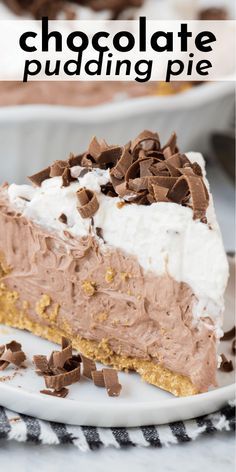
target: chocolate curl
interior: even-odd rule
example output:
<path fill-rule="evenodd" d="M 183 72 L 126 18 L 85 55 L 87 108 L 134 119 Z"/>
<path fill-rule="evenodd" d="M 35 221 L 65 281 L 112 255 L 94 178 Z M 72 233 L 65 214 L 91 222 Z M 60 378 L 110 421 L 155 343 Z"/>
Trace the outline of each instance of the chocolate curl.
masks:
<path fill-rule="evenodd" d="M 145 172 L 149 174 L 148 175 L 152 175 L 152 173 L 148 173 L 148 170 L 155 161 L 156 160 L 148 158 L 144 158 L 142 159 L 136 160 L 128 169 L 126 172 L 125 177 L 126 182 L 133 179 L 141 177 L 146 177 L 147 175 L 143 175 Z"/>
<path fill-rule="evenodd" d="M 152 150 L 154 149 L 159 150 L 160 148 L 160 140 L 158 134 L 147 130 L 145 130 L 138 135 L 136 139 L 132 141 L 131 146 L 131 152 L 134 153 L 134 152 L 138 146 L 140 146 L 144 143 L 146 143 L 146 148 L 145 146 L 146 151 Z"/>
<path fill-rule="evenodd" d="M 63 173 L 65 169 L 69 167 L 68 161 L 58 160 L 51 165 L 50 170 L 50 177 L 62 176 Z"/>
<path fill-rule="evenodd" d="M 68 359 L 72 358 L 72 346 L 70 340 L 64 337 L 62 339 L 62 350 L 60 351 L 54 351 L 52 354 L 52 358 L 53 366 L 56 368 L 63 368 L 67 360 L 70 360 Z"/>
<path fill-rule="evenodd" d="M 95 370 L 97 371 L 92 371 L 92 379 L 94 383 L 96 386 L 104 388 L 105 386 L 103 371 L 99 371 Z"/>
<path fill-rule="evenodd" d="M 189 192 L 192 200 L 192 207 L 193 211 L 194 219 L 200 219 L 204 217 L 208 205 L 208 201 L 206 195 L 206 190 L 203 181 L 201 177 L 185 175 L 180 177 L 168 194 L 168 198 L 177 203 L 181 203 Z"/>
<path fill-rule="evenodd" d="M 82 188 L 77 191 L 77 197 L 79 201 L 79 205 L 77 208 L 82 218 L 89 218 L 93 216 L 99 208 L 99 204 L 96 196 L 94 192 L 85 188 Z"/>
<path fill-rule="evenodd" d="M 164 149 L 163 150 L 163 154 L 166 160 L 172 156 L 172 152 L 170 147 L 169 146 Z"/>
<path fill-rule="evenodd" d="M 64 187 L 68 187 L 72 181 L 76 180 L 77 179 L 73 178 L 70 172 L 69 161 L 67 160 L 68 161 L 56 160 L 52 165 L 50 169 L 50 177 L 62 176 L 62 186 Z"/>
<path fill-rule="evenodd" d="M 82 355 L 81 355 L 83 366 L 83 375 L 88 378 L 92 379 L 92 372 L 95 371 L 96 371 L 96 365 L 94 361 L 93 360 L 86 357 Z"/>
<path fill-rule="evenodd" d="M 40 375 L 46 374 L 50 373 L 50 369 L 49 364 L 47 358 L 47 356 L 43 355 L 34 355 L 33 357 L 33 361 L 37 370 L 37 373 Z"/>
<path fill-rule="evenodd" d="M 220 370 L 224 372 L 232 372 L 234 370 L 232 360 L 228 360 L 224 354 L 221 354 L 221 357 L 222 361 L 220 366 Z"/>
<path fill-rule="evenodd" d="M 118 376 L 116 371 L 112 369 L 103 369 L 103 374 L 105 386 L 107 390 L 108 395 L 112 397 L 119 396 L 120 393 L 122 388 L 121 384 L 119 384 Z"/>
<path fill-rule="evenodd" d="M 93 159 L 97 162 L 101 154 L 102 150 L 106 149 L 108 147 L 107 143 L 103 140 L 98 141 L 98 140 L 94 135 L 89 145 L 88 152 L 88 154 L 92 156 Z"/>
<path fill-rule="evenodd" d="M 202 177 L 203 175 L 202 170 L 200 166 L 197 162 L 193 162 L 195 163 L 191 163 L 193 164 L 191 165 L 194 173 L 195 174 Z"/>
<path fill-rule="evenodd" d="M 188 158 L 183 154 L 177 153 L 175 154 L 174 154 L 170 157 L 167 159 L 167 163 L 174 167 L 178 169 L 184 167 L 184 165 L 191 165 L 191 163 Z"/>
<path fill-rule="evenodd" d="M 220 339 L 223 341 L 225 341 L 233 339 L 236 335 L 236 328 L 234 325 L 231 329 L 226 332 L 224 332 L 224 334 L 222 338 Z"/>
<path fill-rule="evenodd" d="M 129 201 L 129 197 L 135 196 L 134 195 L 134 191 L 130 189 L 127 182 L 123 182 L 122 184 L 116 186 L 115 188 L 117 195 L 121 198 L 125 198 L 126 196 Z"/>
<path fill-rule="evenodd" d="M 1 346 L 0 354 L 0 371 L 1 371 L 5 370 L 8 366 L 9 364 L 13 364 L 19 368 L 26 359 L 26 355 L 22 350 L 21 344 L 15 341 L 13 341 L 3 346 Z"/>
<path fill-rule="evenodd" d="M 44 378 L 46 387 L 58 391 L 65 387 L 70 385 L 80 380 L 80 366 L 79 364 L 76 368 L 71 371 L 62 373 L 57 375 L 49 375 L 51 376 L 45 375 Z"/>
<path fill-rule="evenodd" d="M 84 154 L 81 160 L 81 166 L 87 168 L 92 169 L 90 168 L 97 167 L 94 163 L 94 162 L 91 157 L 88 153 L 84 153 Z"/>
<path fill-rule="evenodd" d="M 113 146 L 115 147 L 110 147 L 102 152 L 98 162 L 98 164 L 102 166 L 104 165 L 108 165 L 112 166 L 117 163 L 117 161 L 120 157 L 122 153 L 122 147 L 118 146 Z"/>
<path fill-rule="evenodd" d="M 159 202 L 169 202 L 169 199 L 167 198 L 168 190 L 167 188 L 152 184 L 152 186 L 154 197 L 154 201 Z"/>
<path fill-rule="evenodd" d="M 171 164 L 170 157 L 170 159 L 166 161 L 162 161 L 158 163 L 153 165 L 151 168 L 152 171 L 154 176 L 165 176 L 178 177 L 182 174 L 181 173 L 178 169 L 178 168 Z"/>
<path fill-rule="evenodd" d="M 59 217 L 58 219 L 61 223 L 66 224 L 67 224 L 67 217 L 63 212 Z"/>
<path fill-rule="evenodd" d="M 148 158 L 148 159 L 141 160 L 139 163 L 140 171 L 140 175 L 141 179 L 143 177 L 152 176 L 153 174 L 153 170 L 155 174 L 155 166 L 152 165 L 157 161 L 152 158 Z"/>
<path fill-rule="evenodd" d="M 31 176 L 28 176 L 28 178 L 35 186 L 40 187 L 43 181 L 49 179 L 50 177 L 50 167 L 47 167 L 41 171 Z"/>
<path fill-rule="evenodd" d="M 1 359 L 1 361 L 7 362 L 9 364 L 11 363 L 17 366 L 18 367 L 25 361 L 26 357 L 23 351 L 13 352 L 9 349 L 8 349 L 2 354 Z"/>
<path fill-rule="evenodd" d="M 122 152 L 122 147 L 120 146 L 110 146 L 105 142 L 107 141 L 103 140 L 98 141 L 96 137 L 93 137 L 93 138 L 89 145 L 88 151 L 88 155 L 92 157 L 96 164 L 100 166 L 107 164 L 109 164 L 114 165 L 120 157 Z"/>
<path fill-rule="evenodd" d="M 56 391 L 55 389 L 54 391 L 43 389 L 45 390 L 40 390 L 40 393 L 56 397 L 60 398 L 64 398 L 68 395 L 69 391 L 67 388 L 61 388 L 63 389 Z"/>
<path fill-rule="evenodd" d="M 167 152 L 168 156 L 169 154 L 172 155 L 178 152 L 177 143 L 177 136 L 175 132 L 172 132 L 172 133 L 166 144 L 162 147 L 162 150 L 165 156 L 164 150 L 168 150 Z"/>
<path fill-rule="evenodd" d="M 110 174 L 110 175 L 116 179 L 121 180 L 123 179 L 128 169 L 131 165 L 133 160 L 133 156 L 130 153 L 127 147 L 125 146 L 122 151 L 121 155 L 116 165 L 111 169 Z"/>
<path fill-rule="evenodd" d="M 138 178 L 131 180 L 130 180 L 128 185 L 130 189 L 136 192 L 144 191 L 145 190 L 151 192 L 152 192 L 152 185 L 159 185 L 168 189 L 171 189 L 176 182 L 177 182 L 177 178 L 175 177 L 163 176 L 153 176 L 151 177 L 147 176 L 149 177 Z"/>
<path fill-rule="evenodd" d="M 183 175 L 189 176 L 193 176 L 195 175 L 193 169 L 191 167 L 187 167 L 187 166 L 183 168 L 180 168 L 179 170 L 182 176 Z"/>
<path fill-rule="evenodd" d="M 83 155 L 84 154 L 79 155 L 75 155 L 72 153 L 70 153 L 68 160 L 69 161 L 67 161 L 70 168 L 73 167 L 77 166 L 81 166 L 81 162 Z"/>

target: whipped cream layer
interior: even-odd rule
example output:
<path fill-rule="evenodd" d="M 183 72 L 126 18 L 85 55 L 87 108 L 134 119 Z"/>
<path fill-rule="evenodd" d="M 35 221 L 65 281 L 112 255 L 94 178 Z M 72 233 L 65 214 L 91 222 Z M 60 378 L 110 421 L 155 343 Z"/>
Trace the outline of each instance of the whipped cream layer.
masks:
<path fill-rule="evenodd" d="M 101 193 L 100 186 L 106 184 L 109 180 L 109 170 L 94 169 L 66 187 L 62 187 L 62 177 L 54 177 L 43 182 L 40 188 L 35 188 L 29 185 L 10 185 L 7 191 L 9 199 L 15 209 L 21 211 L 23 215 L 48 230 L 57 232 L 60 237 L 65 238 L 65 230 L 70 232 L 73 236 L 78 237 L 94 234 L 103 250 L 122 249 L 125 253 L 136 257 L 140 265 L 146 273 L 151 272 L 158 276 L 168 274 L 178 282 L 185 282 L 192 290 L 197 300 L 193 308 L 193 314 L 196 321 L 209 317 L 214 321 L 217 338 L 221 336 L 221 317 L 224 306 L 223 298 L 228 276 L 228 266 L 220 231 L 217 223 L 211 194 L 207 215 L 208 225 L 193 219 L 192 209 L 174 203 L 160 202 L 147 206 L 133 204 L 120 207 L 121 199 L 108 197 Z M 83 187 L 92 190 L 96 193 L 99 204 L 99 208 L 93 218 L 93 226 L 90 219 L 82 219 L 78 211 L 76 191 Z M 205 177 L 204 157 L 197 153 L 188 153 L 187 156 L 191 162 L 198 162 L 202 168 Z M 96 236 L 96 226 L 102 229 L 104 241 Z M 67 218 L 67 224 L 60 222 L 59 217 L 63 212 Z M 79 169 L 73 168 L 71 172 L 74 177 L 79 174 Z M 204 176 L 205 182 L 209 190 L 208 182 Z"/>

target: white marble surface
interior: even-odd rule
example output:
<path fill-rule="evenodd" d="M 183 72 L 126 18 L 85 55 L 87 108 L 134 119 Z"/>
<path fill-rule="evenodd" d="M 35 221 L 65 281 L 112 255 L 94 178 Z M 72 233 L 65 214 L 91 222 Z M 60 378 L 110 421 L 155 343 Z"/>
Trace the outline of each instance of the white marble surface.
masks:
<path fill-rule="evenodd" d="M 203 470 L 206 472 L 233 472 L 235 469 L 235 443 L 233 433 L 219 433 L 212 437 L 206 436 L 191 443 L 173 446 L 169 448 L 157 449 L 145 448 L 147 449 L 133 449 L 123 450 L 109 449 L 84 453 L 79 452 L 74 446 L 57 446 L 51 447 L 26 444 L 20 444 L 13 442 L 0 441 L 0 470 L 3 472 L 73 472 L 77 471 L 84 472 L 86 471 L 105 472 L 112 470 L 112 472 L 134 472 L 156 472 L 157 470 L 161 472 L 197 472 Z"/>

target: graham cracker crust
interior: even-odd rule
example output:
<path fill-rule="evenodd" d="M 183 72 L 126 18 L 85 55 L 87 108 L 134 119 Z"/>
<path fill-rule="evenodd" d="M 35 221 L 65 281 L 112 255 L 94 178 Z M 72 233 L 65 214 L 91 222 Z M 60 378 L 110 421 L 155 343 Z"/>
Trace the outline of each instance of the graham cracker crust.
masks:
<path fill-rule="evenodd" d="M 56 326 L 55 322 L 51 319 L 51 326 L 34 322 L 29 317 L 27 311 L 27 301 L 22 303 L 22 309 L 16 308 L 16 302 L 18 299 L 18 293 L 7 290 L 4 284 L 0 284 L 0 322 L 15 328 L 24 329 L 29 331 L 38 336 L 46 339 L 52 342 L 60 344 L 62 335 L 71 339 L 74 348 L 86 356 L 102 363 L 113 367 L 118 370 L 132 370 L 137 372 L 143 380 L 151 384 L 167 391 L 177 396 L 187 396 L 200 393 L 188 377 L 175 373 L 152 361 L 122 356 L 113 352 L 105 339 L 98 343 L 94 341 L 71 335 L 70 328 L 65 321 L 63 328 Z"/>

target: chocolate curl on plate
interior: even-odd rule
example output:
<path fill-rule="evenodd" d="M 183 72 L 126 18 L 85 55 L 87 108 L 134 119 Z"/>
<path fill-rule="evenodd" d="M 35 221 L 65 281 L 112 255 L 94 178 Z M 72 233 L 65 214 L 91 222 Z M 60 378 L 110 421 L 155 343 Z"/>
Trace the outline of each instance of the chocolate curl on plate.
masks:
<path fill-rule="evenodd" d="M 62 350 L 60 351 L 54 351 L 52 354 L 52 362 L 54 367 L 57 368 L 63 368 L 66 362 L 67 361 L 72 358 L 72 345 L 69 339 L 68 339 L 64 337 L 62 339 Z"/>
<path fill-rule="evenodd" d="M 100 371 L 92 371 L 92 377 L 93 381 L 96 386 L 104 388 L 105 387 L 109 396 L 114 397 L 119 396 L 120 393 L 122 388 L 121 384 L 119 383 L 118 376 L 117 372 L 113 369 L 109 368 L 107 369 L 103 369 Z"/>
<path fill-rule="evenodd" d="M 103 371 L 99 371 L 95 370 L 97 371 L 92 371 L 92 379 L 94 383 L 96 386 L 104 388 L 105 386 Z"/>
<path fill-rule="evenodd" d="M 71 371 L 67 372 L 66 371 L 60 374 L 56 375 L 45 375 L 44 378 L 46 387 L 49 388 L 53 389 L 57 391 L 78 381 L 79 381 L 80 377 L 80 366 L 79 364 L 76 368 Z"/>
<path fill-rule="evenodd" d="M 36 373 L 39 375 L 42 375 L 51 373 L 51 370 L 48 363 L 47 356 L 43 355 L 34 355 L 33 357 L 33 361 L 35 365 L 36 369 Z"/>
<path fill-rule="evenodd" d="M 22 348 L 21 344 L 15 341 L 13 341 L 3 346 L 1 346 L 0 355 L 0 371 L 5 370 L 8 366 L 9 364 L 13 364 L 18 367 L 20 367 L 26 359 L 26 355 L 25 354 L 22 350 Z"/>
<path fill-rule="evenodd" d="M 122 388 L 121 384 L 119 383 L 118 376 L 117 372 L 113 369 L 103 369 L 103 374 L 105 386 L 107 390 L 108 395 L 112 397 L 119 396 L 120 393 Z"/>
<path fill-rule="evenodd" d="M 80 379 L 80 366 L 81 358 L 79 355 L 75 356 L 72 353 L 72 345 L 69 339 L 62 337 L 62 351 L 53 351 L 48 359 L 43 355 L 38 355 L 34 356 L 33 360 L 37 370 L 36 371 L 39 375 L 43 375 L 46 387 L 54 390 L 57 392 L 56 396 L 60 396 L 62 397 L 66 396 L 67 392 L 63 391 L 64 388 L 76 382 Z M 42 393 L 53 394 L 53 392 L 48 392 L 42 391 Z"/>
<path fill-rule="evenodd" d="M 55 390 L 49 390 L 43 389 L 45 390 L 40 390 L 40 393 L 60 398 L 64 398 L 68 395 L 69 391 L 67 388 L 62 388 L 62 389 L 57 391 Z"/>
<path fill-rule="evenodd" d="M 88 378 L 92 379 L 92 372 L 95 371 L 96 371 L 96 366 L 95 362 L 91 359 L 88 358 L 81 354 L 81 357 L 83 365 L 83 375 Z"/>
<path fill-rule="evenodd" d="M 79 206 L 78 204 L 77 208 L 82 218 L 89 218 L 93 216 L 99 208 L 99 204 L 96 196 L 94 192 L 85 188 L 82 188 L 77 191 L 77 197 L 79 201 Z"/>
<path fill-rule="evenodd" d="M 169 198 L 176 203 L 182 203 L 189 191 L 192 200 L 191 207 L 192 205 L 194 219 L 201 219 L 205 216 L 206 210 L 208 206 L 208 201 L 206 189 L 202 178 L 197 176 L 183 175 L 178 179 L 176 183 L 168 193 L 168 198 Z"/>

